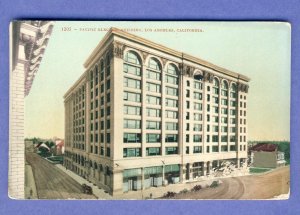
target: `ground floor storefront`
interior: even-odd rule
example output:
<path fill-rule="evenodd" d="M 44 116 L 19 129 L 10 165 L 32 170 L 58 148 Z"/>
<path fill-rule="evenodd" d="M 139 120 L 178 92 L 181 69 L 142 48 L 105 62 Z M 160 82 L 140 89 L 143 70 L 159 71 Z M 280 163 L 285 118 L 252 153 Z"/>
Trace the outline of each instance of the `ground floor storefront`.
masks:
<path fill-rule="evenodd" d="M 123 169 L 115 169 L 110 166 L 103 165 L 91 160 L 83 162 L 75 162 L 69 159 L 65 159 L 64 166 L 94 184 L 112 195 L 116 195 L 133 191 L 145 190 L 153 187 L 168 186 L 166 185 L 181 183 L 196 180 L 202 177 L 208 176 L 222 170 L 225 162 L 229 163 L 233 166 L 238 167 L 242 166 L 246 161 L 246 159 L 232 159 L 222 160 L 204 161 L 181 164 L 172 164 L 156 166 L 149 166 L 137 168 Z"/>

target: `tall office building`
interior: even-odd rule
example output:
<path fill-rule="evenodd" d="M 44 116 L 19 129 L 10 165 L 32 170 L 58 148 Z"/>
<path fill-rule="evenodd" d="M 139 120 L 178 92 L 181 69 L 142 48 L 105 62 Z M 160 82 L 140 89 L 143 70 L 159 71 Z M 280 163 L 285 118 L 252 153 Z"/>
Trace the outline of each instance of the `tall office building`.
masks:
<path fill-rule="evenodd" d="M 117 29 L 112 27 L 86 61 L 84 65 L 86 69 L 84 73 L 68 91 L 64 96 L 65 110 L 65 156 L 64 165 L 69 169 L 86 178 L 113 195 L 117 195 L 132 190 L 146 189 L 152 186 L 159 186 L 191 180 L 211 173 L 212 169 L 225 160 L 230 160 L 238 166 L 247 159 L 247 131 L 246 112 L 249 77 L 232 72 L 200 59 Z"/>

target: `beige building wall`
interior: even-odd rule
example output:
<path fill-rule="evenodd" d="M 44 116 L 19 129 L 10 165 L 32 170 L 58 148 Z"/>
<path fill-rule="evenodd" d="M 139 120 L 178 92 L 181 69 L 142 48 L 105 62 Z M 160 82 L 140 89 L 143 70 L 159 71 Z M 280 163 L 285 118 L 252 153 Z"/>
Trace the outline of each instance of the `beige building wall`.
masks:
<path fill-rule="evenodd" d="M 9 113 L 9 162 L 8 185 L 8 193 L 9 197 L 17 199 L 24 199 L 25 171 L 25 153 L 24 130 L 24 97 L 29 94 L 33 80 L 38 70 L 50 37 L 54 23 L 55 22 L 43 21 L 13 21 L 10 25 L 10 70 Z"/>
<path fill-rule="evenodd" d="M 149 167 L 162 167 L 162 176 L 171 165 L 179 165 L 179 172 L 174 174 L 175 179 L 179 173 L 180 182 L 192 179 L 193 169 L 201 169 L 203 175 L 209 174 L 214 165 L 220 165 L 221 160 L 232 160 L 239 167 L 241 162 L 245 162 L 247 155 L 247 133 L 246 110 L 248 87 L 248 78 L 221 68 L 204 61 L 121 31 L 117 29 L 112 29 L 99 44 L 85 63 L 86 71 L 65 95 L 65 103 L 66 107 L 75 100 L 80 85 L 85 87 L 85 107 L 86 115 L 84 143 L 87 149 L 83 150 L 76 148 L 70 137 L 70 129 L 66 128 L 66 148 L 67 156 L 65 160 L 66 166 L 114 195 L 123 193 L 124 186 L 131 186 L 131 181 L 138 184 L 136 189 L 144 189 L 146 173 Z M 141 76 L 124 72 L 124 56 L 129 52 L 134 53 L 138 60 L 139 64 L 126 63 L 141 71 Z M 141 134 L 141 141 L 134 143 L 123 143 L 123 133 L 132 133 Z M 134 102 L 123 99 L 125 91 L 140 94 L 140 102 Z M 137 157 L 123 157 L 123 149 L 140 149 Z M 124 128 L 124 120 L 137 120 L 141 122 L 137 128 Z M 161 135 L 160 141 L 153 143 L 147 143 L 147 134 L 154 134 Z M 136 114 L 124 114 L 124 106 L 136 107 L 141 112 Z M 160 156 L 147 156 L 148 148 L 160 147 Z M 147 116 L 147 108 L 152 108 L 160 111 L 160 117 Z M 149 94 L 160 98 L 160 104 L 151 104 L 147 102 Z M 150 80 L 147 73 L 151 71 L 160 73 L 160 80 Z M 132 79 L 138 87 L 127 87 L 124 83 L 126 78 Z M 167 155 L 166 147 L 177 147 L 177 153 Z M 152 58 L 160 65 L 153 70 L 149 67 L 149 63 Z M 160 123 L 159 129 L 147 129 L 148 121 L 153 121 L 156 127 Z M 166 142 L 166 135 L 176 135 L 177 141 L 171 142 Z M 170 66 L 176 68 L 177 74 L 167 75 Z M 174 111 L 178 117 L 170 118 L 165 111 Z M 70 114 L 66 113 L 66 122 L 72 122 Z M 172 80 L 178 79 L 178 85 L 168 81 L 170 76 Z M 150 84 L 157 84 L 154 91 L 146 88 L 151 88 Z M 194 141 L 194 134 L 199 136 L 201 141 Z M 178 105 L 172 107 L 166 104 L 172 104 L 175 99 Z M 128 183 L 124 178 L 126 174 L 131 178 Z M 198 83 L 200 89 L 194 88 L 194 82 Z M 166 123 L 175 123 L 177 129 L 172 130 L 173 124 Z M 201 81 L 194 81 L 198 74 Z M 196 103 L 202 107 L 194 109 Z M 110 133 L 110 144 L 106 138 Z M 194 149 L 200 150 L 199 153 L 194 153 Z M 81 135 L 78 132 L 72 136 L 76 136 Z M 196 124 L 202 127 L 195 129 Z M 105 123 L 101 130 L 101 122 Z M 104 154 L 100 154 L 103 146 Z M 110 156 L 106 154 L 110 148 Z M 105 113 L 102 117 L 101 108 Z M 108 76 L 107 70 L 108 66 L 110 71 Z M 106 112 L 110 108 L 110 115 Z M 101 140 L 102 133 L 105 138 Z M 105 89 L 101 90 L 102 84 Z"/>

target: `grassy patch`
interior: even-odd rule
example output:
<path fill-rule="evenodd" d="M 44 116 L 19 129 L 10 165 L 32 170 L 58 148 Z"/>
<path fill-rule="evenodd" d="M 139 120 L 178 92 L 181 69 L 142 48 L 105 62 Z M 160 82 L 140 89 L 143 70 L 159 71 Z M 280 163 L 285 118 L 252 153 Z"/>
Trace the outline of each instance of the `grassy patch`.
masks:
<path fill-rule="evenodd" d="M 266 172 L 272 170 L 269 168 L 250 168 L 250 173 L 261 173 Z"/>

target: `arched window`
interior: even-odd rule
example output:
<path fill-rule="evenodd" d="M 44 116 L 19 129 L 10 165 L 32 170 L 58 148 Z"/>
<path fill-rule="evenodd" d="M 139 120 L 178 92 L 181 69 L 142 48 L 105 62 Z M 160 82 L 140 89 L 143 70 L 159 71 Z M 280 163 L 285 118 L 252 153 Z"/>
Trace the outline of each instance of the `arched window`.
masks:
<path fill-rule="evenodd" d="M 125 62 L 134 64 L 141 65 L 141 63 L 139 59 L 137 54 L 136 53 L 132 51 L 127 51 L 129 52 L 126 52 L 124 56 L 124 60 Z"/>
<path fill-rule="evenodd" d="M 219 80 L 216 78 L 214 78 L 213 81 L 213 94 L 218 95 L 219 93 Z"/>
<path fill-rule="evenodd" d="M 195 73 L 194 76 L 194 88 L 200 90 L 202 89 L 202 86 L 203 74 L 199 71 Z"/>
<path fill-rule="evenodd" d="M 171 84 L 178 85 L 178 72 L 177 68 L 174 64 L 170 64 L 167 66 L 166 77 L 166 82 Z"/>
<path fill-rule="evenodd" d="M 177 73 L 177 69 L 175 65 L 173 64 L 169 64 L 167 68 L 167 72 L 168 74 L 177 76 L 178 74 Z"/>
<path fill-rule="evenodd" d="M 154 58 L 150 58 L 148 62 L 147 77 L 149 79 L 157 80 L 161 80 L 161 66 L 158 60 Z"/>
<path fill-rule="evenodd" d="M 138 56 L 135 52 L 129 51 L 130 52 L 126 52 L 124 56 L 124 64 L 123 69 L 124 73 L 127 73 L 138 76 L 141 76 L 141 63 Z"/>
<path fill-rule="evenodd" d="M 150 58 L 149 62 L 148 63 L 148 68 L 155 70 L 156 70 L 160 71 L 161 69 L 161 67 L 158 61 L 159 60 L 157 60 L 154 58 Z"/>
<path fill-rule="evenodd" d="M 194 80 L 201 81 L 203 80 L 203 74 L 200 72 L 196 72 L 194 75 Z"/>
<path fill-rule="evenodd" d="M 221 95 L 224 96 L 228 96 L 228 85 L 227 81 L 223 80 L 221 86 Z"/>

